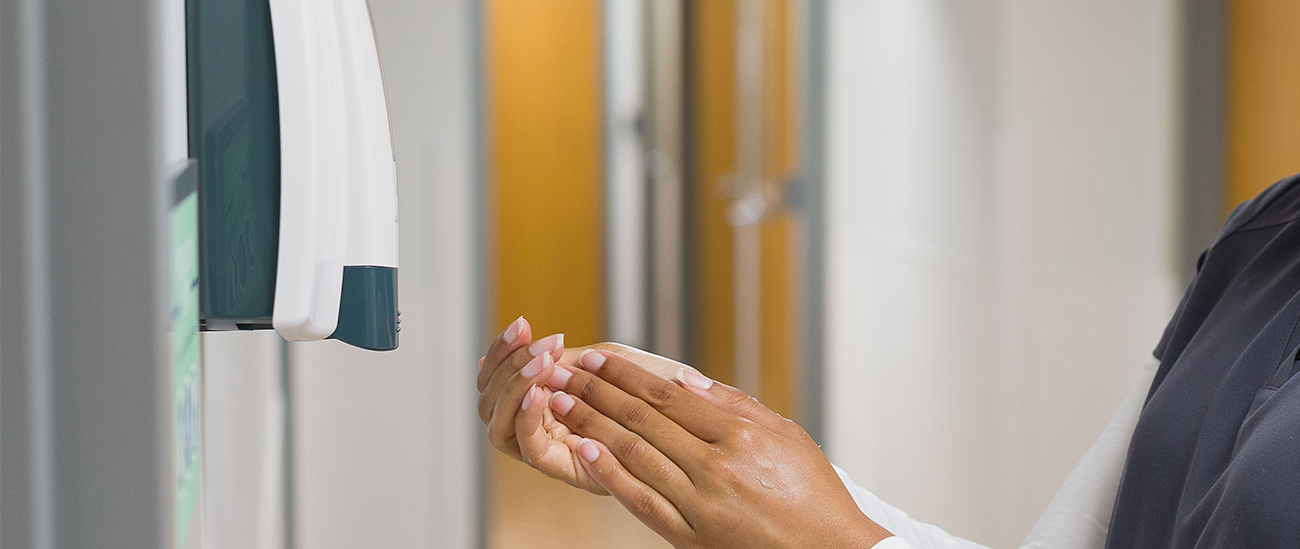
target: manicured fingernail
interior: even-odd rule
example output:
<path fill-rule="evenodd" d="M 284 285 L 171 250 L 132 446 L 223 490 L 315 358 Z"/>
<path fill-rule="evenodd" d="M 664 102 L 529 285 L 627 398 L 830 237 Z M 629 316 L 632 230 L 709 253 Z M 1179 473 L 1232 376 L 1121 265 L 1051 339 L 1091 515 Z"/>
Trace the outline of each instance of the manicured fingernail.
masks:
<path fill-rule="evenodd" d="M 680 368 L 677 373 L 676 378 L 685 385 L 704 390 L 709 389 L 712 385 L 714 381 L 690 368 Z"/>
<path fill-rule="evenodd" d="M 520 374 L 526 378 L 530 378 L 536 376 L 546 367 L 550 366 L 553 362 L 549 353 L 536 357 L 529 362 L 520 370 Z"/>
<path fill-rule="evenodd" d="M 599 456 L 599 447 L 594 442 L 589 439 L 584 438 L 579 442 L 578 447 L 579 453 L 582 458 L 588 462 L 594 462 Z"/>
<path fill-rule="evenodd" d="M 528 410 L 534 398 L 537 387 L 533 384 L 530 388 L 521 405 L 521 410 Z"/>
<path fill-rule="evenodd" d="M 484 362 L 485 360 L 485 355 L 484 357 L 480 357 L 480 359 L 478 359 L 478 369 L 481 370 Z"/>
<path fill-rule="evenodd" d="M 565 368 L 561 367 L 556 367 L 551 378 L 552 382 L 551 385 L 558 389 L 564 388 L 567 382 L 573 374 Z"/>
<path fill-rule="evenodd" d="M 518 338 L 522 330 L 524 320 L 524 316 L 520 316 L 510 324 L 503 334 L 502 337 L 505 343 L 509 345 L 514 343 Z"/>
<path fill-rule="evenodd" d="M 529 351 L 534 357 L 544 353 L 550 353 L 563 348 L 564 334 L 554 334 L 532 343 L 529 347 Z"/>
<path fill-rule="evenodd" d="M 561 415 L 567 414 L 572 409 L 576 403 L 573 397 L 563 392 L 557 392 L 552 395 L 549 403 L 551 408 Z"/>
<path fill-rule="evenodd" d="M 592 349 L 587 349 L 582 352 L 579 357 L 579 361 L 584 369 L 591 372 L 595 372 L 601 368 L 606 361 L 606 357 L 601 353 Z"/>
<path fill-rule="evenodd" d="M 556 334 L 556 343 L 552 351 L 553 357 L 557 360 L 562 356 L 564 348 L 564 334 L 562 333 L 560 334 Z"/>

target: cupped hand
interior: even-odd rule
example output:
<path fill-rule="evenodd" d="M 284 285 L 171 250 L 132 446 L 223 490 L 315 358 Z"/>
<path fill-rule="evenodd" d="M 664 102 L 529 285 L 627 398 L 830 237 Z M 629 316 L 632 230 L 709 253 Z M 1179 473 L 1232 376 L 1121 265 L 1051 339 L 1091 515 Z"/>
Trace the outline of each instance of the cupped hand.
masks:
<path fill-rule="evenodd" d="M 553 379 L 557 370 L 555 363 L 565 352 L 562 333 L 532 341 L 531 325 L 521 316 L 492 340 L 484 356 L 480 359 L 477 385 L 479 390 L 478 415 L 487 427 L 487 437 L 491 446 L 513 458 L 524 462 L 550 476 L 582 489 L 601 495 L 608 494 L 579 464 L 578 445 L 581 439 L 556 419 L 544 402 L 553 392 L 544 384 Z M 525 409 L 525 403 L 532 403 L 541 398 L 542 404 Z M 560 378 L 569 372 L 562 370 Z"/>
<path fill-rule="evenodd" d="M 563 334 L 556 334 L 533 342 L 530 324 L 521 316 L 492 340 L 485 354 L 479 361 L 478 389 L 480 393 L 478 404 L 479 417 L 487 427 L 488 440 L 492 447 L 558 480 L 599 495 L 608 495 L 607 491 L 589 475 L 580 463 L 578 448 L 581 438 L 556 419 L 546 404 L 553 392 L 549 385 L 562 385 L 571 373 L 579 353 L 586 348 L 600 349 L 637 359 L 648 370 L 662 377 L 671 377 L 682 364 L 634 348 L 612 343 L 602 343 L 567 350 L 563 344 Z M 557 367 L 556 362 L 566 363 L 569 367 Z"/>
<path fill-rule="evenodd" d="M 582 367 L 549 382 L 556 391 L 544 402 L 571 435 L 586 437 L 567 447 L 577 453 L 580 468 L 644 523 L 678 548 L 731 547 L 871 547 L 891 534 L 863 515 L 816 443 L 797 424 L 778 415 L 737 389 L 714 382 L 690 367 L 678 367 L 675 383 L 658 377 L 617 353 L 592 349 L 583 351 L 575 362 Z M 528 410 L 535 410 L 544 400 L 536 393 Z"/>

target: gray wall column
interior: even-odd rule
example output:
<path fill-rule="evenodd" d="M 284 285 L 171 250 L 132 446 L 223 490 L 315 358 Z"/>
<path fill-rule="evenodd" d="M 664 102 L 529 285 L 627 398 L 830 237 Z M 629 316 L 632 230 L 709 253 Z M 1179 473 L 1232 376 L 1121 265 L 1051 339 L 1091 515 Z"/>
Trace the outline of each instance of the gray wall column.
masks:
<path fill-rule="evenodd" d="M 156 60 L 162 47 L 157 18 L 161 3 L 155 0 L 2 0 L 3 40 L 0 69 L 0 183 L 3 217 L 0 226 L 0 399 L 3 403 L 0 493 L 0 543 L 6 547 L 149 548 L 170 545 L 169 383 L 167 349 L 165 177 L 172 167 L 162 153 L 157 104 L 161 79 Z"/>

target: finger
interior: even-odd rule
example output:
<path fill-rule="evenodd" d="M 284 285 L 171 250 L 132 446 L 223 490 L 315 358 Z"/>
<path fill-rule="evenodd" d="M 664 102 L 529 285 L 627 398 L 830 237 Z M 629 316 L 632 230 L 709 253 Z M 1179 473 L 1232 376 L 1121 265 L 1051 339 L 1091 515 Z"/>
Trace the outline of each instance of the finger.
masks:
<path fill-rule="evenodd" d="M 589 349 L 582 353 L 579 362 L 582 369 L 593 374 L 615 388 L 648 404 L 669 420 L 705 442 L 714 442 L 721 439 L 732 427 L 728 420 L 734 418 L 716 407 L 692 397 L 682 386 L 664 379 L 642 368 L 625 357 L 605 351 Z M 584 383 L 576 386 L 574 381 L 580 379 L 576 376 L 568 382 L 574 387 L 570 392 L 577 394 L 608 415 L 619 413 L 619 407 L 626 405 L 612 393 L 600 390 L 601 384 Z"/>
<path fill-rule="evenodd" d="M 536 384 L 530 386 L 515 417 L 515 432 L 519 450 L 522 461 L 536 467 L 538 462 L 545 460 L 552 449 L 553 444 L 561 444 L 547 434 L 543 427 L 544 411 L 546 404 L 545 396 Z"/>
<path fill-rule="evenodd" d="M 477 407 L 478 415 L 485 425 L 491 420 L 500 392 L 508 380 L 535 358 L 529 354 L 526 348 L 519 348 L 510 354 L 496 369 L 486 386 L 480 390 Z"/>
<path fill-rule="evenodd" d="M 551 395 L 549 406 L 559 420 L 573 432 L 581 436 L 609 441 L 615 456 L 637 479 L 672 500 L 677 501 L 694 493 L 694 485 L 680 466 L 664 455 L 657 446 L 652 445 L 640 436 L 603 415 L 581 400 L 562 391 Z"/>
<path fill-rule="evenodd" d="M 549 388 L 555 390 L 564 390 L 570 380 L 575 372 L 581 372 L 581 370 L 575 370 L 576 366 L 566 366 L 557 361 L 552 376 L 546 380 L 545 384 Z"/>
<path fill-rule="evenodd" d="M 477 382 L 478 391 L 482 392 L 500 364 L 506 359 L 517 349 L 531 342 L 531 327 L 525 317 L 521 316 L 508 325 L 506 329 L 489 344 L 488 350 L 481 362 Z"/>
<path fill-rule="evenodd" d="M 623 357 L 638 366 L 663 379 L 671 380 L 680 368 L 688 366 L 678 361 L 633 347 L 613 342 L 601 342 L 586 346 L 566 349 L 562 358 L 557 359 L 557 363 L 563 365 L 572 365 L 576 367 L 582 352 L 588 349 L 600 350 Z"/>
<path fill-rule="evenodd" d="M 551 433 L 546 430 L 545 416 L 549 414 L 548 403 L 550 392 L 534 384 L 526 394 L 515 417 L 515 436 L 520 454 L 520 459 L 542 473 L 598 495 L 608 495 L 607 491 L 594 480 L 577 462 L 577 448 L 580 437 L 569 433 L 561 424 L 556 424 L 563 433 Z"/>
<path fill-rule="evenodd" d="M 530 387 L 534 387 L 548 378 L 555 368 L 551 353 L 542 353 L 542 355 L 534 358 L 512 376 L 499 393 L 489 418 L 485 420 L 488 426 L 488 438 L 492 446 L 516 458 L 520 457 L 518 443 L 514 440 L 515 428 L 513 423 L 516 413 Z"/>
<path fill-rule="evenodd" d="M 666 497 L 639 480 L 626 470 L 603 443 L 584 438 L 579 444 L 578 451 L 582 467 L 635 517 L 669 542 L 677 542 L 693 535 L 693 529 L 681 513 Z"/>
<path fill-rule="evenodd" d="M 645 401 L 627 393 L 586 370 L 573 370 L 557 365 L 554 373 L 546 383 L 547 387 L 560 391 L 566 391 L 595 409 L 597 413 L 648 442 L 684 469 L 694 468 L 712 455 L 705 452 L 705 444 L 695 435 L 667 417 Z M 699 400 L 668 383 L 670 389 L 682 393 L 682 399 Z"/>
<path fill-rule="evenodd" d="M 479 414 L 485 423 L 490 419 L 500 392 L 514 374 L 539 355 L 549 353 L 552 357 L 557 356 L 563 351 L 563 334 L 556 334 L 540 339 L 526 347 L 517 349 L 497 368 L 492 377 L 481 391 L 479 402 Z"/>
<path fill-rule="evenodd" d="M 690 368 L 683 368 L 677 372 L 676 380 L 683 388 L 715 406 L 719 409 L 747 419 L 779 435 L 798 440 L 812 439 L 801 426 L 761 404 L 758 400 L 738 389 L 725 384 L 713 381 L 697 371 Z"/>

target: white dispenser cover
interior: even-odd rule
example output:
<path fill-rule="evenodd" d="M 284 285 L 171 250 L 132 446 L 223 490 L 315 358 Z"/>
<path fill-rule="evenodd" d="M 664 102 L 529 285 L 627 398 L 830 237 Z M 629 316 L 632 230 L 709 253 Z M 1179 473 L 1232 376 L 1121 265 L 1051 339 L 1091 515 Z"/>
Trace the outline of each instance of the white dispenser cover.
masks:
<path fill-rule="evenodd" d="M 286 339 L 293 341 L 321 340 L 330 336 L 337 326 L 344 265 L 397 267 L 397 186 L 386 100 L 378 49 L 366 0 L 270 0 L 277 72 L 280 121 L 281 172 L 280 235 L 272 326 Z"/>

